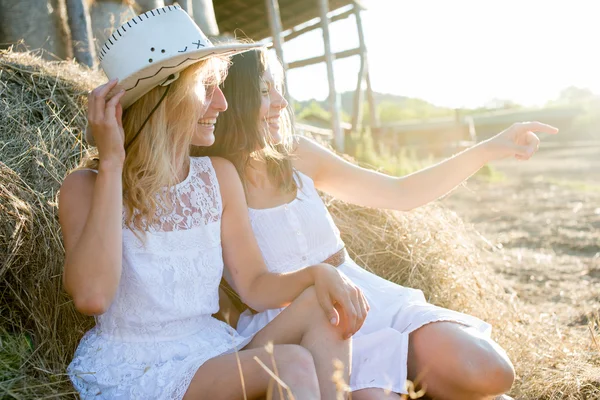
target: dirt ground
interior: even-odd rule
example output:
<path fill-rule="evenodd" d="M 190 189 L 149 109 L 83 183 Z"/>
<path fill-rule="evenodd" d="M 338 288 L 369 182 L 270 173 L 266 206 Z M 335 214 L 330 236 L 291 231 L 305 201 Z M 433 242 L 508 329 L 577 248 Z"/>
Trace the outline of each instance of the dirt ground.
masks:
<path fill-rule="evenodd" d="M 497 181 L 474 178 L 442 201 L 474 226 L 497 249 L 486 257 L 507 292 L 519 297 L 529 312 L 542 322 L 555 325 L 558 337 L 564 334 L 575 335 L 587 343 L 593 343 L 590 327 L 600 311 L 600 143 L 573 146 L 561 145 L 542 147 L 536 156 L 527 162 L 504 160 L 492 165 L 502 175 Z M 600 337 L 596 327 L 596 341 Z"/>

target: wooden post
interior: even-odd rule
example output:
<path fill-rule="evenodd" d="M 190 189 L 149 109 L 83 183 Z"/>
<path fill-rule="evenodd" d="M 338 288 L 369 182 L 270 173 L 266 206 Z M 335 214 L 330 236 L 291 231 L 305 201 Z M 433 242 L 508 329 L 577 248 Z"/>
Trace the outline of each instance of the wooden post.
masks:
<path fill-rule="evenodd" d="M 370 125 L 372 136 L 376 145 L 376 148 L 380 149 L 379 148 L 381 136 L 380 125 L 375 102 L 373 90 L 371 84 L 370 75 L 368 65 L 365 65 L 365 78 L 367 86 L 367 99 L 369 104 L 370 116 Z"/>
<path fill-rule="evenodd" d="M 358 79 L 353 101 L 352 129 L 356 133 L 360 132 L 359 128 L 361 124 L 363 115 L 363 104 L 364 102 L 362 86 L 365 76 L 365 60 L 363 55 L 361 53 L 360 67 L 358 75 Z"/>
<path fill-rule="evenodd" d="M 281 63 L 283 68 L 283 81 L 285 96 L 290 108 L 293 109 L 293 100 L 289 94 L 287 76 L 287 72 L 288 66 L 284 58 L 283 49 L 282 26 L 280 13 L 278 0 L 265 0 L 267 11 L 268 9 L 269 25 L 271 30 L 271 34 L 277 57 Z"/>
<path fill-rule="evenodd" d="M 365 42 L 361 16 L 360 15 L 360 7 L 357 3 L 353 3 L 353 10 L 357 27 L 359 42 L 360 55 L 361 61 L 357 85 L 354 98 L 354 104 L 352 122 L 352 128 L 355 132 L 359 132 L 359 127 L 361 124 L 363 112 L 363 97 L 362 84 L 366 77 L 367 61 L 367 50 Z"/>
<path fill-rule="evenodd" d="M 68 27 L 68 21 L 65 0 L 49 0 L 45 1 L 35 0 L 0 0 L 0 48 L 5 48 L 11 44 L 24 43 L 28 48 L 46 50 L 39 53 L 43 58 L 56 60 L 56 58 L 67 59 L 72 57 L 72 46 L 70 29 Z"/>
<path fill-rule="evenodd" d="M 328 0 L 319 0 L 321 24 L 322 25 L 324 45 L 328 79 L 329 83 L 329 96 L 330 108 L 332 119 L 332 128 L 334 135 L 334 146 L 337 151 L 344 152 L 344 134 L 341 128 L 340 121 L 341 108 L 340 101 L 335 85 L 333 65 L 334 57 L 331 50 L 328 14 Z"/>
<path fill-rule="evenodd" d="M 285 68 L 287 67 L 285 63 L 283 55 L 282 26 L 281 20 L 278 0 L 266 0 L 266 7 L 268 11 L 269 24 L 271 31 L 273 42 L 277 56 Z"/>
<path fill-rule="evenodd" d="M 194 13 L 194 20 L 205 34 L 210 37 L 219 35 L 219 30 L 216 19 L 214 9 L 213 0 L 192 0 L 192 6 Z"/>
<path fill-rule="evenodd" d="M 186 11 L 191 18 L 194 19 L 193 11 L 193 7 L 192 0 L 178 0 L 178 2 L 183 10 Z"/>
<path fill-rule="evenodd" d="M 95 48 L 92 44 L 92 33 L 90 16 L 86 0 L 66 0 L 69 27 L 71 31 L 74 58 L 81 64 L 82 64 L 94 69 L 96 62 Z"/>

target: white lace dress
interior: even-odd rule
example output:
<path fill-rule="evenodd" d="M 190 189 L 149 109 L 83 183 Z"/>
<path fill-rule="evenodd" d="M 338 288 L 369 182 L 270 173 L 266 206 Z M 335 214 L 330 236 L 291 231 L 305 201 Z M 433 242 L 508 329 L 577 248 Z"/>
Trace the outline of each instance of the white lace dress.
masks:
<path fill-rule="evenodd" d="M 421 291 L 397 285 L 365 270 L 359 266 L 346 254 L 346 261 L 337 269 L 363 290 L 371 308 L 364 325 L 353 337 L 353 362 L 350 383 L 352 391 L 367 388 L 381 388 L 406 394 L 407 360 L 409 334 L 423 325 L 437 321 L 452 321 L 474 327 L 488 336 L 491 331 L 490 325 L 472 316 L 428 304 Z M 339 232 L 308 175 L 298 174 L 302 187 L 295 200 L 287 204 L 268 209 L 250 209 L 250 218 L 254 232 L 269 270 L 276 272 L 294 271 L 323 261 L 344 247 Z M 237 328 L 241 335 L 248 335 L 258 331 L 279 314 L 280 310 L 268 310 L 255 314 L 245 311 L 239 320 Z"/>
<path fill-rule="evenodd" d="M 168 197 L 176 200 L 174 210 L 160 216 L 160 223 L 146 231 L 143 242 L 129 228 L 123 227 L 123 259 L 121 280 L 115 297 L 108 311 L 96 318 L 96 326 L 86 333 L 82 339 L 68 368 L 68 373 L 75 387 L 83 399 L 182 399 L 198 367 L 213 357 L 242 348 L 250 339 L 239 334 L 228 325 L 212 317 L 219 309 L 218 289 L 223 270 L 221 242 L 221 221 L 222 205 L 218 182 L 209 157 L 191 158 L 189 175 L 184 181 L 165 191 Z"/>

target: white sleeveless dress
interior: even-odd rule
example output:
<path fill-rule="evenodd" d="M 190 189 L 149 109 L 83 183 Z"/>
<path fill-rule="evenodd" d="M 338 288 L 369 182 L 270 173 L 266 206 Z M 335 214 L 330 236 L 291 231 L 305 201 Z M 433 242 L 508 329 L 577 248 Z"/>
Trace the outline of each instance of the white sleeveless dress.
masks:
<path fill-rule="evenodd" d="M 428 323 L 439 321 L 451 321 L 476 328 L 480 332 L 489 335 L 491 331 L 490 325 L 472 316 L 428 304 L 421 291 L 397 285 L 361 268 L 346 254 L 346 261 L 337 269 L 363 290 L 371 308 L 363 326 L 353 337 L 353 356 L 350 386 L 352 391 L 368 388 L 381 388 L 406 394 L 408 341 L 410 333 Z M 268 209 L 250 209 L 250 218 L 255 235 L 269 270 L 275 272 L 289 272 L 322 262 L 343 248 L 344 244 L 332 218 L 309 177 L 299 172 L 297 176 L 302 181 L 296 199 L 287 204 Z M 241 336 L 255 333 L 278 315 L 281 309 L 252 314 L 247 310 L 241 316 L 237 328 Z"/>
<path fill-rule="evenodd" d="M 250 341 L 250 337 L 243 337 L 228 325 L 212 317 L 219 309 L 218 289 L 223 270 L 221 239 L 221 225 L 222 204 L 218 182 L 209 157 L 190 158 L 190 173 L 184 181 L 169 189 L 164 189 L 168 198 L 176 199 L 174 209 L 169 212 L 157 212 L 160 216 L 159 224 L 138 235 L 123 225 L 123 259 L 121 280 L 115 297 L 108 311 L 96 318 L 96 326 L 84 335 L 68 368 L 68 373 L 75 387 L 83 399 L 182 399 L 198 367 L 213 357 L 242 348 Z"/>

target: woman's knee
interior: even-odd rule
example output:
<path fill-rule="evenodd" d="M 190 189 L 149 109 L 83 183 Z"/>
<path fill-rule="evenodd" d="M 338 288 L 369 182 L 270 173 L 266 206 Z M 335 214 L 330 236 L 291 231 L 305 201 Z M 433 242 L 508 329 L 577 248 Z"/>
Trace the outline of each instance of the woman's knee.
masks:
<path fill-rule="evenodd" d="M 311 311 L 318 307 L 320 309 L 318 298 L 314 286 L 310 286 L 303 291 L 294 301 L 293 304 L 295 304 L 299 307 L 301 307 L 307 311 Z"/>
<path fill-rule="evenodd" d="M 317 296 L 314 286 L 310 286 L 301 293 L 288 307 L 293 310 L 296 315 L 305 316 L 307 317 L 307 321 L 313 322 L 317 320 L 314 316 L 319 316 L 324 315 Z"/>
<path fill-rule="evenodd" d="M 465 360 L 466 368 L 468 379 L 467 383 L 473 390 L 486 395 L 494 395 L 506 393 L 510 390 L 514 382 L 515 376 L 514 368 L 503 349 L 497 344 L 490 339 L 478 338 L 477 348 L 480 349 L 477 354 L 473 354 L 472 359 Z"/>
<path fill-rule="evenodd" d="M 316 387 L 318 390 L 318 382 L 314 360 L 310 352 L 305 348 L 299 345 L 277 345 L 274 349 L 274 354 L 276 362 L 276 366 L 281 378 L 289 385 L 299 387 Z"/>
<path fill-rule="evenodd" d="M 427 325 L 411 333 L 409 341 L 409 358 L 408 362 L 409 378 L 423 378 L 431 383 L 431 378 L 439 384 L 441 380 L 451 382 L 453 387 L 459 387 L 463 390 L 484 395 L 500 394 L 509 391 L 514 381 L 515 375 L 513 366 L 503 349 L 490 339 L 471 328 L 449 322 L 440 322 Z M 430 378 L 425 377 L 430 373 L 434 373 Z"/>

